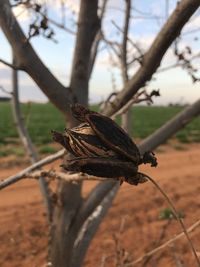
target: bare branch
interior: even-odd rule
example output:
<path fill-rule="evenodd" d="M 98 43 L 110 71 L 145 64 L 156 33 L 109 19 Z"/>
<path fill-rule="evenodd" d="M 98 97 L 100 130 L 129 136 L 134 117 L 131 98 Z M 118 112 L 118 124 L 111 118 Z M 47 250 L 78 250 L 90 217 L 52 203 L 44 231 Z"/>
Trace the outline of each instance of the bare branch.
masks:
<path fill-rule="evenodd" d="M 63 24 L 57 22 L 51 18 L 47 17 L 47 20 L 51 23 L 57 27 L 70 34 L 75 35 L 76 33 L 77 32 L 73 31 L 67 27 Z M 42 13 L 39 13 L 44 17 L 46 17 L 46 15 Z"/>
<path fill-rule="evenodd" d="M 97 206 L 93 213 L 89 216 L 80 230 L 80 231 L 77 238 L 76 239 L 74 246 L 73 254 L 72 263 L 71 267 L 75 267 L 80 266 L 83 260 L 89 244 L 92 238 L 96 232 L 98 228 L 99 225 L 103 219 L 111 205 L 114 198 L 119 187 L 119 183 L 115 183 L 112 188 L 106 196 L 102 199 L 101 203 Z"/>
<path fill-rule="evenodd" d="M 122 108 L 112 115 L 112 118 L 114 118 L 119 115 L 123 115 L 122 114 L 127 112 L 130 107 L 134 104 L 141 102 L 139 99 L 139 98 L 143 93 L 144 95 L 145 90 L 141 90 L 143 91 L 139 92 L 127 103 Z M 143 99 L 142 100 L 143 102 Z"/>
<path fill-rule="evenodd" d="M 12 92 L 10 92 L 7 90 L 2 86 L 0 86 L 0 89 L 2 92 L 11 96 L 12 94 Z"/>
<path fill-rule="evenodd" d="M 29 135 L 25 126 L 24 125 L 20 107 L 19 98 L 18 78 L 18 74 L 17 70 L 13 69 L 12 72 L 12 85 L 13 89 L 12 96 L 12 102 L 11 100 L 12 106 L 13 116 L 15 124 L 16 127 L 21 141 L 31 161 L 31 163 L 35 163 L 35 162 L 37 159 L 36 151 L 32 143 Z M 13 61 L 13 65 L 16 65 L 16 61 L 14 59 Z"/>
<path fill-rule="evenodd" d="M 28 132 L 24 124 L 24 123 L 21 112 L 19 100 L 18 76 L 18 71 L 14 68 L 12 71 L 12 80 L 13 86 L 12 99 L 11 104 L 12 102 L 12 108 L 14 121 L 21 141 L 24 147 L 26 152 L 28 155 L 31 162 L 32 163 L 33 163 L 37 162 L 39 158 L 35 148 L 32 142 Z M 47 216 L 50 223 L 51 220 L 52 214 L 52 206 L 50 197 L 49 192 L 48 185 L 42 176 L 41 178 L 40 176 L 39 182 L 40 188 L 44 201 L 47 212 Z M 14 55 L 13 56 L 13 65 L 17 65 L 17 62 Z"/>
<path fill-rule="evenodd" d="M 25 70 L 32 78 L 38 85 L 44 93 L 59 110 L 66 114 L 66 110 L 67 112 L 71 101 L 72 96 L 70 90 L 64 87 L 53 75 L 47 68 L 39 58 L 24 34 L 21 29 L 16 19 L 13 14 L 8 0 L 0 0 L 0 25 L 10 44 L 17 58 L 19 64 L 19 68 Z"/>
<path fill-rule="evenodd" d="M 163 143 L 179 130 L 189 123 L 190 121 L 200 114 L 200 99 L 191 105 L 187 107 L 181 112 L 158 129 L 151 135 L 147 137 L 147 138 L 143 140 L 140 146 L 140 152 L 143 154 L 145 151 L 154 149 L 159 145 Z"/>
<path fill-rule="evenodd" d="M 0 62 L 9 67 L 13 69 L 20 70 L 21 69 L 22 71 L 22 68 L 21 68 L 16 65 L 14 65 L 2 59 L 0 59 Z"/>
<path fill-rule="evenodd" d="M 174 243 L 174 242 L 170 244 L 171 248 L 171 253 L 173 258 L 176 265 L 176 267 L 186 267 L 185 265 L 179 256 L 177 252 L 177 249 Z"/>
<path fill-rule="evenodd" d="M 29 173 L 50 163 L 55 161 L 56 160 L 64 156 L 65 150 L 63 149 L 56 153 L 45 158 L 35 163 L 28 167 L 16 174 L 12 176 L 11 176 L 4 180 L 0 182 L 0 189 L 2 189 L 8 186 L 17 182 L 22 179 Z"/>
<path fill-rule="evenodd" d="M 72 73 L 71 78 L 70 87 L 76 97 L 76 101 L 81 102 L 79 103 L 87 104 L 88 98 L 88 84 L 90 72 L 89 74 L 89 67 L 91 52 L 92 45 L 97 34 L 100 28 L 99 19 L 97 15 L 98 4 L 96 0 L 91 2 L 89 8 L 88 4 L 88 0 L 84 0 L 86 1 L 81 1 L 80 11 L 78 23 L 78 30 L 75 49 L 72 69 Z"/>
<path fill-rule="evenodd" d="M 124 87 L 127 82 L 128 82 L 129 78 L 128 74 L 127 55 L 127 47 L 128 35 L 130 18 L 131 8 L 131 0 L 125 0 L 125 4 L 126 6 L 125 11 L 124 24 L 122 32 L 123 33 L 122 37 L 122 41 L 120 57 L 119 57 L 121 68 L 121 73 Z M 123 113 L 122 116 L 122 128 L 128 133 L 130 133 L 130 127 L 131 129 L 130 120 L 131 115 L 130 110 L 127 109 L 126 113 Z"/>
<path fill-rule="evenodd" d="M 83 173 L 68 173 L 60 172 L 52 170 L 44 171 L 46 170 L 37 170 L 39 171 L 35 171 L 25 172 L 25 173 L 21 175 L 20 179 L 17 180 L 13 177 L 12 179 L 10 178 L 3 180 L 0 183 L 0 190 L 1 190 L 14 183 L 22 179 L 26 179 L 28 178 L 40 180 L 42 176 L 43 178 L 46 177 L 51 178 L 51 180 L 61 180 L 67 182 L 71 182 L 76 183 L 74 182 L 91 181 L 109 181 L 113 180 L 115 184 L 117 180 L 118 182 L 118 179 L 112 178 L 99 177 L 85 174 Z M 104 194 L 105 195 L 109 190 L 109 186 L 107 190 Z M 88 205 L 86 201 L 86 206 L 88 206 Z M 85 220 L 87 218 L 86 216 Z"/>
<path fill-rule="evenodd" d="M 91 52 L 89 65 L 88 69 L 89 77 L 90 77 L 94 66 L 97 55 L 99 44 L 102 39 L 102 35 L 101 26 L 100 27 L 100 28 L 97 33 L 91 49 Z M 100 26 L 101 24 L 102 26 L 102 21 L 105 13 L 107 1 L 109 0 L 104 0 L 102 5 L 101 12 L 99 20 Z"/>
<path fill-rule="evenodd" d="M 102 31 L 101 35 L 102 33 L 102 38 L 103 40 L 111 49 L 118 58 L 120 57 L 120 53 L 116 48 L 116 47 L 120 49 L 120 44 L 115 41 L 115 42 L 108 40 L 103 33 Z"/>
<path fill-rule="evenodd" d="M 160 232 L 159 238 L 157 240 L 153 241 L 153 244 L 152 244 L 154 248 L 152 248 L 152 249 L 156 248 L 161 245 L 161 241 L 162 241 L 166 234 L 166 232 L 168 228 L 172 222 L 172 220 L 170 219 L 168 219 L 166 224 L 164 225 L 163 226 Z M 143 262 L 143 266 L 142 264 L 143 267 L 147 266 L 148 262 L 150 261 L 153 256 L 154 255 L 149 255 L 151 256 L 145 257 L 145 260 Z"/>
<path fill-rule="evenodd" d="M 83 223 L 92 213 L 101 202 L 104 197 L 108 194 L 115 184 L 115 182 L 111 182 L 106 184 L 108 185 L 102 189 L 101 186 L 101 184 L 98 184 L 89 194 L 87 198 L 80 209 L 77 221 L 79 226 L 80 227 L 81 227 Z M 109 180 L 107 179 L 106 179 L 107 181 Z"/>
<path fill-rule="evenodd" d="M 131 2 L 130 0 L 126 0 L 125 2 L 126 4 L 125 19 L 124 23 L 123 36 L 122 43 L 121 56 L 122 74 L 122 75 L 123 80 L 124 86 L 129 79 L 128 77 L 127 60 L 127 39 L 129 27 L 130 16 L 131 6 Z"/>
<path fill-rule="evenodd" d="M 108 115 L 112 115 L 114 113 L 129 101 L 136 92 L 145 85 L 146 82 L 150 80 L 155 72 L 159 66 L 162 59 L 167 50 L 175 39 L 179 34 L 185 24 L 197 9 L 200 5 L 199 0 L 189 1 L 191 0 L 184 0 L 177 4 L 176 8 L 163 27 L 160 32 L 157 36 L 152 45 L 148 51 L 144 56 L 143 60 L 143 64 L 134 76 L 130 80 L 126 85 L 124 89 L 117 95 L 113 103 L 109 104 L 104 112 L 104 114 Z"/>
<path fill-rule="evenodd" d="M 136 61 L 137 61 L 141 64 L 143 59 L 144 53 L 140 47 L 135 42 L 134 44 L 133 40 L 127 35 L 125 38 L 126 30 L 122 30 L 117 24 L 115 21 L 112 21 L 112 23 L 117 29 L 119 31 L 123 34 L 123 37 L 124 41 L 122 42 L 125 42 L 125 40 L 129 42 L 137 51 L 139 55 L 138 57 L 134 57 L 131 61 L 126 63 L 129 66 L 135 62 Z M 127 10 L 126 9 L 125 25 L 125 27 L 127 22 L 126 22 L 128 14 L 130 16 L 129 11 L 127 14 Z M 130 18 L 129 19 L 130 21 Z"/>
<path fill-rule="evenodd" d="M 49 171 L 39 170 L 41 171 L 30 172 L 32 173 L 28 173 L 22 178 L 28 178 L 39 179 L 42 175 L 42 177 L 46 177 L 58 180 L 62 180 L 66 182 L 75 182 L 88 181 L 86 180 L 93 181 L 107 181 L 111 179 L 109 178 L 98 177 L 90 175 L 89 175 L 82 173 L 66 173 L 53 171 Z M 113 179 L 111 180 L 115 180 L 117 179 Z"/>
<path fill-rule="evenodd" d="M 172 209 L 173 213 L 174 216 L 179 223 L 181 227 L 183 230 L 185 236 L 187 240 L 193 255 L 194 255 L 194 257 L 198 266 L 199 267 L 200 267 L 200 260 L 197 255 L 196 251 L 192 242 L 190 238 L 186 228 L 181 217 L 179 216 L 175 206 L 174 207 L 174 203 L 171 200 L 167 195 L 164 190 L 160 187 L 156 181 L 150 177 L 147 178 L 153 183 L 153 184 L 160 192 L 163 195 L 171 209 Z"/>
<path fill-rule="evenodd" d="M 146 259 L 146 258 L 155 254 L 161 250 L 166 248 L 167 247 L 175 241 L 185 236 L 183 231 L 181 233 L 172 238 L 163 244 L 152 250 L 146 253 L 137 259 L 133 261 L 132 262 L 125 265 L 125 267 L 131 267 L 135 264 L 140 262 Z M 200 220 L 198 220 L 188 228 L 187 229 L 187 233 L 191 233 L 193 231 L 198 227 L 200 226 Z"/>
<path fill-rule="evenodd" d="M 184 65 L 184 63 L 182 62 L 178 62 L 180 63 L 176 63 L 162 68 L 158 69 L 157 73 L 163 72 L 169 70 L 173 68 L 179 67 L 183 67 Z M 190 61 L 191 61 L 195 59 L 200 57 L 200 52 L 196 54 L 189 59 L 187 60 Z"/>

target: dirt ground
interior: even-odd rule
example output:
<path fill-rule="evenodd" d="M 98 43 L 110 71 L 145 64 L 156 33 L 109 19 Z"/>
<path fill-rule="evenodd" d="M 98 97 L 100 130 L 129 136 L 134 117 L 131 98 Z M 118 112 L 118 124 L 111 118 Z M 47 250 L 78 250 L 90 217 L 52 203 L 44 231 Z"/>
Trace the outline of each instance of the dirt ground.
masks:
<path fill-rule="evenodd" d="M 153 184 L 149 182 L 136 187 L 125 184 L 122 185 L 112 206 L 105 218 L 91 244 L 85 260 L 84 267 L 115 267 L 118 258 L 125 258 L 128 263 L 135 260 L 147 252 L 171 238 L 176 234 L 181 232 L 180 226 L 176 220 L 161 220 L 159 216 L 161 212 L 167 209 L 168 205 L 161 194 L 155 188 Z M 48 228 L 46 221 L 46 216 L 37 182 L 32 180 L 24 180 L 5 189 L 0 192 L 0 267 L 44 267 L 47 256 Z M 200 219 L 200 144 L 189 145 L 163 146 L 157 151 L 157 155 L 159 164 L 157 168 L 151 168 L 148 166 L 144 166 L 140 169 L 155 179 L 173 201 L 177 209 L 184 217 L 184 223 L 188 227 Z M 142 261 L 134 266 L 147 266 L 154 267 L 158 266 L 167 267 L 177 266 L 186 267 L 197 267 L 194 258 L 184 236 L 169 246 L 157 253 L 152 257 Z M 1 160 L 0 171 L 0 180 L 24 168 L 24 164 L 14 164 L 13 159 Z M 190 235 L 197 252 L 200 252 L 200 227 L 194 230 Z M 86 182 L 84 186 L 84 195 L 88 192 L 94 184 L 94 182 Z M 55 166 L 59 166 L 59 161 L 56 161 Z"/>

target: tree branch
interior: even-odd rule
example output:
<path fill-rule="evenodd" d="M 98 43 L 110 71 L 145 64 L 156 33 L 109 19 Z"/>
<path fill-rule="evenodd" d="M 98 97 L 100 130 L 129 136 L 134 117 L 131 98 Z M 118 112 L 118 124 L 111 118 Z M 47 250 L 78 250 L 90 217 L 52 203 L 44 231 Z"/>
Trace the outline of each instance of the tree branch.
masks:
<path fill-rule="evenodd" d="M 68 112 L 69 104 L 72 100 L 72 96 L 70 90 L 64 87 L 53 75 L 47 68 L 39 58 L 24 34 L 21 29 L 16 19 L 13 14 L 8 0 L 0 0 L 0 25 L 10 44 L 17 58 L 19 64 L 19 68 L 25 70 L 32 78 L 44 93 L 56 107 L 64 113 Z"/>
<path fill-rule="evenodd" d="M 155 72 L 159 66 L 162 59 L 165 53 L 175 39 L 180 33 L 182 29 L 185 24 L 194 13 L 200 5 L 199 0 L 182 0 L 177 6 L 176 8 L 165 24 L 156 38 L 148 51 L 144 56 L 143 61 L 143 65 L 139 69 L 135 75 L 131 78 L 122 91 L 118 93 L 114 101 L 108 105 L 104 112 L 104 114 L 108 115 L 112 115 L 114 113 L 129 101 L 132 97 L 140 88 L 144 86 L 146 82 L 150 80 Z"/>
<path fill-rule="evenodd" d="M 125 14 L 125 18 L 123 32 L 122 44 L 121 53 L 121 60 L 122 72 L 123 84 L 125 85 L 128 80 L 129 80 L 128 76 L 127 61 L 127 41 L 129 26 L 130 17 L 131 5 L 131 0 L 125 0 L 126 4 Z"/>
<path fill-rule="evenodd" d="M 118 179 L 112 178 L 99 177 L 85 174 L 83 173 L 71 173 L 67 172 L 67 173 L 55 171 L 53 170 L 48 171 L 42 170 L 37 170 L 39 171 L 35 171 L 25 172 L 25 173 L 21 175 L 20 179 L 17 180 L 16 177 L 18 175 L 11 177 L 13 178 L 8 178 L 4 180 L 0 181 L 0 190 L 1 190 L 12 184 L 13 184 L 22 179 L 28 179 L 28 178 L 40 180 L 41 177 L 45 178 L 43 177 L 51 178 L 51 180 L 59 180 L 67 182 L 73 182 L 73 183 L 85 181 L 109 181 L 113 180 L 113 181 L 115 184 L 117 180 L 118 182 Z M 108 189 L 105 194 L 109 191 Z"/>
<path fill-rule="evenodd" d="M 131 8 L 131 0 L 125 0 L 126 5 L 125 12 L 125 16 L 124 23 L 122 40 L 121 55 L 120 59 L 121 67 L 121 71 L 123 83 L 124 87 L 125 85 L 129 79 L 127 61 L 127 47 L 128 35 L 130 18 Z M 129 135 L 130 131 L 131 125 L 130 126 L 131 120 L 130 121 L 131 114 L 130 110 L 127 110 L 127 112 L 122 114 L 122 127 Z"/>
<path fill-rule="evenodd" d="M 18 173 L 9 177 L 6 179 L 0 182 L 0 189 L 2 189 L 21 180 L 22 179 L 27 176 L 27 174 L 50 163 L 55 161 L 56 160 L 62 157 L 63 157 L 64 153 L 65 153 L 65 149 L 62 149 L 56 153 L 45 158 L 39 161 L 24 169 Z"/>
<path fill-rule="evenodd" d="M 111 182 L 106 184 L 108 185 L 104 187 L 102 191 L 101 184 L 98 184 L 89 194 L 87 198 L 80 209 L 79 214 L 77 219 L 78 227 L 80 228 L 84 222 L 94 211 L 98 205 L 100 205 L 101 202 L 104 197 L 108 194 L 115 184 L 115 182 Z M 110 179 L 106 178 L 107 181 Z"/>
<path fill-rule="evenodd" d="M 110 188 L 109 192 L 103 198 L 100 203 L 95 209 L 91 215 L 89 216 L 80 230 L 80 231 L 74 245 L 73 255 L 71 267 L 76 267 L 81 265 L 85 256 L 88 246 L 90 242 L 97 230 L 101 222 L 106 214 L 112 203 L 117 192 L 119 187 L 119 183 L 114 183 L 112 189 Z"/>
<path fill-rule="evenodd" d="M 184 67 L 185 63 L 179 62 L 180 63 L 176 63 L 162 68 L 158 69 L 157 73 L 163 72 L 169 70 L 173 68 L 180 67 Z M 189 62 L 190 60 L 190 62 L 195 59 L 200 57 L 200 52 L 198 52 L 198 53 L 188 59 Z"/>
<path fill-rule="evenodd" d="M 89 175 L 82 173 L 66 173 L 53 171 L 49 171 L 39 170 L 40 171 L 36 171 L 29 173 L 28 173 L 22 178 L 28 178 L 39 179 L 41 176 L 50 178 L 58 180 L 62 180 L 66 182 L 73 182 L 90 181 L 107 181 L 111 179 L 111 178 L 96 177 L 96 176 Z M 117 180 L 113 178 L 112 180 Z"/>
<path fill-rule="evenodd" d="M 17 66 L 17 65 L 14 65 L 2 59 L 0 59 L 0 62 L 9 67 L 16 70 L 20 70 L 20 67 Z M 21 69 L 22 70 L 22 69 Z"/>
<path fill-rule="evenodd" d="M 200 114 L 200 99 L 191 105 L 187 107 L 181 112 L 158 129 L 151 135 L 144 139 L 140 145 L 140 151 L 142 154 L 146 151 L 149 150 L 153 150 L 159 145 L 163 143 L 167 140 L 174 134 L 184 127 L 190 122 L 197 116 Z"/>
<path fill-rule="evenodd" d="M 88 100 L 88 92 L 89 70 L 89 66 L 91 55 L 91 50 L 95 37 L 99 30 L 100 26 L 98 15 L 97 17 L 98 2 L 97 0 L 93 1 L 86 0 L 81 2 L 80 13 L 78 23 L 78 30 L 76 43 L 73 62 L 71 79 L 70 86 L 76 98 L 76 101 L 83 104 L 87 104 Z"/>
<path fill-rule="evenodd" d="M 12 92 L 11 92 L 7 90 L 2 86 L 0 84 L 0 91 L 1 91 L 6 94 L 10 96 L 12 96 Z"/>
<path fill-rule="evenodd" d="M 37 162 L 39 158 L 37 154 L 36 150 L 32 142 L 28 132 L 24 124 L 22 117 L 19 100 L 18 76 L 18 72 L 16 69 L 12 69 L 12 76 L 13 88 L 12 99 L 11 99 L 13 115 L 14 120 L 20 139 L 24 147 L 26 152 L 28 155 L 31 162 L 32 163 L 33 163 Z M 48 185 L 43 177 L 40 177 L 39 182 L 40 189 L 43 197 L 47 213 L 48 220 L 50 223 L 52 216 L 52 205 L 49 193 L 48 186 Z M 13 56 L 13 65 L 17 65 L 17 62 L 14 55 Z"/>
<path fill-rule="evenodd" d="M 97 33 L 91 49 L 91 53 L 90 58 L 88 69 L 89 77 L 91 77 L 91 76 L 95 62 L 97 55 L 99 44 L 102 39 L 102 32 L 101 27 L 103 18 L 105 13 L 107 1 L 109 0 L 104 0 L 102 4 L 101 12 L 99 20 L 100 26 L 100 28 Z"/>

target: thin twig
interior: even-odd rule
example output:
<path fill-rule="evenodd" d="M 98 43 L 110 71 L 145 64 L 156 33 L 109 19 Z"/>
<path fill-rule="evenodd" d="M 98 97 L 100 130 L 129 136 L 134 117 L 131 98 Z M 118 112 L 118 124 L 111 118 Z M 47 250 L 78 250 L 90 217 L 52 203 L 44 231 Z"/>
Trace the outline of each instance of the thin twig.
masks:
<path fill-rule="evenodd" d="M 129 102 L 125 104 L 122 108 L 112 115 L 112 118 L 114 118 L 119 115 L 121 115 L 126 112 L 128 111 L 128 110 L 132 105 L 146 100 L 146 97 L 145 99 L 141 99 L 140 101 L 139 97 L 146 92 L 144 91 L 146 90 L 142 90 L 142 91 L 137 93 L 130 101 L 129 99 Z"/>
<path fill-rule="evenodd" d="M 50 171 L 39 170 L 31 173 L 26 173 L 28 174 L 24 175 L 24 178 L 28 178 L 39 179 L 41 176 L 59 180 L 63 180 L 67 182 L 77 182 L 89 180 L 102 181 L 115 180 L 117 179 L 99 177 L 85 174 L 83 173 L 66 173 L 62 172 Z"/>
<path fill-rule="evenodd" d="M 25 176 L 32 171 L 33 171 L 43 166 L 55 161 L 56 160 L 62 157 L 63 157 L 64 153 L 65 153 L 65 149 L 62 149 L 56 153 L 45 158 L 33 164 L 16 174 L 7 178 L 7 179 L 1 181 L 0 184 L 0 190 L 8 186 L 17 182 L 22 179 L 24 179 Z"/>
<path fill-rule="evenodd" d="M 2 63 L 7 66 L 13 69 L 20 70 L 22 70 L 22 68 L 14 64 L 12 64 L 2 59 L 0 59 L 0 63 Z"/>
<path fill-rule="evenodd" d="M 167 230 L 172 221 L 173 220 L 169 219 L 166 224 L 162 227 L 159 238 L 152 244 L 154 248 L 158 247 L 161 243 L 161 242 L 165 236 Z M 151 259 L 153 255 L 149 255 L 151 256 L 146 257 L 144 261 L 142 266 L 145 267 Z"/>
<path fill-rule="evenodd" d="M 93 70 L 97 55 L 100 42 L 102 39 L 102 26 L 99 26 L 101 27 L 100 28 L 97 33 L 93 42 L 91 50 L 90 60 L 88 66 L 88 76 L 91 77 L 91 74 Z M 105 13 L 106 10 L 107 0 L 104 0 L 102 4 L 101 11 L 99 18 L 99 23 L 102 25 L 102 23 Z"/>
<path fill-rule="evenodd" d="M 11 92 L 7 90 L 2 86 L 0 86 L 0 90 L 4 93 L 12 96 L 12 92 Z"/>
<path fill-rule="evenodd" d="M 111 178 L 99 177 L 85 174 L 85 173 L 68 173 L 52 171 L 39 170 L 37 171 L 33 171 L 25 172 L 19 176 L 17 180 L 16 175 L 15 177 L 9 178 L 0 182 L 0 190 L 22 179 L 32 178 L 33 179 L 40 179 L 42 175 L 42 177 L 46 177 L 59 180 L 63 180 L 67 182 L 78 182 L 87 180 L 104 181 L 109 181 L 113 180 L 114 181 L 118 181 L 118 179 L 116 178 Z"/>
<path fill-rule="evenodd" d="M 175 243 L 174 245 L 174 241 L 171 245 L 171 253 L 175 263 L 177 267 L 187 267 L 185 265 L 177 253 Z"/>
<path fill-rule="evenodd" d="M 178 62 L 180 63 L 176 63 L 162 68 L 158 69 L 157 73 L 163 72 L 169 70 L 173 68 L 180 67 L 184 66 L 185 63 L 184 63 Z M 189 59 L 187 60 L 191 61 L 195 59 L 200 57 L 200 52 L 199 52 L 193 56 Z"/>
<path fill-rule="evenodd" d="M 198 267 L 200 267 L 200 261 L 196 253 L 195 249 L 191 240 L 189 236 L 186 228 L 182 220 L 178 214 L 178 213 L 173 203 L 164 191 L 151 177 L 147 176 L 147 177 L 155 186 L 161 193 L 163 195 L 170 206 L 177 220 L 180 224 L 187 239 L 191 249 L 193 253 L 197 263 Z"/>
<path fill-rule="evenodd" d="M 29 157 L 31 163 L 34 163 L 38 161 L 39 157 L 35 147 L 31 139 L 27 129 L 25 126 L 20 106 L 19 95 L 19 87 L 18 74 L 18 70 L 14 69 L 12 69 L 12 80 L 13 90 L 12 97 L 11 101 L 14 121 L 21 141 L 25 149 L 25 150 Z M 39 185 L 42 196 L 44 201 L 45 207 L 47 211 L 47 217 L 49 221 L 51 221 L 52 215 L 52 207 L 51 198 L 50 198 L 48 185 L 44 178 L 40 176 L 39 181 Z M 13 55 L 13 65 L 17 65 L 17 61 L 14 54 Z"/>
<path fill-rule="evenodd" d="M 119 58 L 120 56 L 120 52 L 116 49 L 117 48 L 115 47 L 120 48 L 120 44 L 119 44 L 116 42 L 111 41 L 107 39 L 106 38 L 104 34 L 102 32 L 102 40 L 111 48 L 115 55 Z"/>
<path fill-rule="evenodd" d="M 137 259 L 132 262 L 125 265 L 125 267 L 132 267 L 133 265 L 142 261 L 148 257 L 155 254 L 161 250 L 164 249 L 175 241 L 186 235 L 184 234 L 186 233 L 182 232 L 181 233 L 177 235 L 161 245 L 154 249 L 146 253 Z M 187 233 L 191 233 L 193 231 L 198 227 L 200 226 L 200 220 L 198 220 L 187 229 Z"/>

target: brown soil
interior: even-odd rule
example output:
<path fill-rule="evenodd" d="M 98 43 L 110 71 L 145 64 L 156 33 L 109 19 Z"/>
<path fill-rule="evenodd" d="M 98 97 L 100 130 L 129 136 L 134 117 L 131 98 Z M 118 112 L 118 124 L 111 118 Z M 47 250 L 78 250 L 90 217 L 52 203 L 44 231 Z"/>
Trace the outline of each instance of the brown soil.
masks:
<path fill-rule="evenodd" d="M 151 249 L 169 239 L 181 231 L 179 224 L 176 220 L 160 220 L 159 215 L 162 210 L 168 208 L 168 205 L 161 195 L 150 182 L 136 187 L 127 184 L 123 184 L 111 208 L 106 216 L 90 246 L 84 265 L 86 267 L 109 267 L 116 266 L 116 260 L 123 252 L 128 261 L 135 260 Z M 46 217 L 42 201 L 37 182 L 32 180 L 24 180 L 1 191 L 0 196 L 0 266 L 5 267 L 44 267 L 47 253 L 48 233 L 48 227 L 46 221 Z M 195 144 L 186 146 L 179 145 L 175 148 L 167 146 L 161 147 L 157 153 L 159 164 L 158 168 L 151 168 L 148 166 L 144 166 L 140 169 L 155 179 L 174 202 L 178 210 L 184 214 L 184 222 L 187 227 L 194 223 L 200 218 L 200 214 L 199 210 L 200 206 L 200 144 Z M 144 265 L 144 261 L 133 266 L 148 266 L 152 267 L 160 266 L 164 267 L 181 266 L 185 266 L 190 267 L 197 266 L 192 255 L 186 239 L 182 238 L 169 247 L 156 254 Z M 9 161 L 0 168 L 0 179 L 7 177 L 26 166 L 17 166 Z M 198 228 L 190 234 L 196 250 L 200 253 L 200 228 Z M 84 186 L 84 195 L 88 192 L 95 183 L 93 182 L 86 182 Z M 182 260 L 182 265 L 178 262 Z M 59 162 L 55 163 L 58 167 Z"/>

